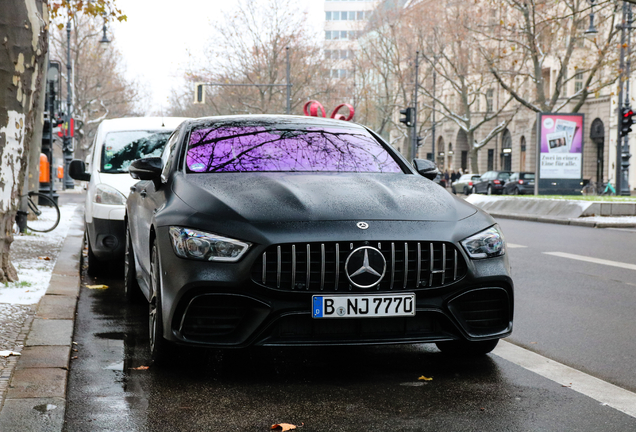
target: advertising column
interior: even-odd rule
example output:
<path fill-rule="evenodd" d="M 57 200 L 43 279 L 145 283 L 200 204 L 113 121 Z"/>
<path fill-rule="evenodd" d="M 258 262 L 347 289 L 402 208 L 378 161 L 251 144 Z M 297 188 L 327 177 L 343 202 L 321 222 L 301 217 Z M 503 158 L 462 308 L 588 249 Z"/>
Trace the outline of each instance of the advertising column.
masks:
<path fill-rule="evenodd" d="M 536 186 L 539 194 L 579 194 L 581 189 L 583 161 L 582 159 L 583 147 L 584 114 L 540 113 L 538 117 L 538 138 L 537 179 Z"/>

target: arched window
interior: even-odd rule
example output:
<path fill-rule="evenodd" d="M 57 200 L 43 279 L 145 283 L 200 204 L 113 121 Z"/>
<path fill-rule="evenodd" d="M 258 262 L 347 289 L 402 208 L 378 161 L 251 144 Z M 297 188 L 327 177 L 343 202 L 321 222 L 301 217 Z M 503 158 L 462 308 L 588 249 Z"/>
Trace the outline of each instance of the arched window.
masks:
<path fill-rule="evenodd" d="M 507 171 L 512 171 L 512 138 L 509 130 L 505 129 L 502 136 L 502 151 L 500 157 L 500 165 L 502 170 Z"/>

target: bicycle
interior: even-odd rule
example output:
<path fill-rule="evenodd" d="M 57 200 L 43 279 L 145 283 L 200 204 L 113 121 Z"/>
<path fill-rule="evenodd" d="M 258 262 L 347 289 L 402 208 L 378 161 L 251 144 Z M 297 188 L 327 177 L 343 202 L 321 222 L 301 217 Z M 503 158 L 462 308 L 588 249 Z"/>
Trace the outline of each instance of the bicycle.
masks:
<path fill-rule="evenodd" d="M 34 191 L 30 191 L 20 199 L 25 199 L 28 208 L 27 212 L 19 210 L 16 215 L 16 223 L 19 231 L 23 231 L 23 226 L 31 231 L 36 232 L 49 232 L 55 229 L 58 225 L 61 217 L 59 207 L 55 201 L 48 195 Z M 37 219 L 29 220 L 29 214 L 35 215 Z"/>

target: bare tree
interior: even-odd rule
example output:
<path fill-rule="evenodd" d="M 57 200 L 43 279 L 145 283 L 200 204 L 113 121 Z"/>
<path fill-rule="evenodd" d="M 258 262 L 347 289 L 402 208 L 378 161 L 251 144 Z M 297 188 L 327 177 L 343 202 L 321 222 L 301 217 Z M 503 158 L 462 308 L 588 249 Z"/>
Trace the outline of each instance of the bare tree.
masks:
<path fill-rule="evenodd" d="M 206 58 L 204 67 L 195 67 L 187 73 L 186 79 L 192 83 L 199 81 L 229 84 L 274 84 L 278 86 L 254 86 L 206 87 L 206 109 L 191 106 L 191 89 L 173 95 L 171 113 L 185 115 L 204 112 L 208 114 L 277 113 L 285 112 L 286 102 L 286 67 L 287 47 L 289 47 L 291 83 L 291 100 L 292 112 L 298 113 L 305 102 L 329 91 L 330 85 L 325 76 L 317 37 L 309 32 L 304 15 L 293 0 L 270 0 L 263 2 L 252 0 L 242 0 L 236 3 L 235 9 L 214 25 L 214 32 Z"/>
<path fill-rule="evenodd" d="M 582 0 L 566 0 L 557 2 L 546 0 L 525 1 L 521 0 L 498 0 L 485 3 L 482 8 L 490 8 L 491 19 L 489 23 L 471 26 L 472 30 L 480 37 L 482 54 L 487 61 L 491 72 L 501 87 L 523 106 L 535 112 L 557 112 L 566 109 L 570 112 L 578 112 L 589 96 L 614 83 L 618 74 L 617 68 L 612 68 L 616 61 L 616 50 L 613 49 L 618 31 L 616 27 L 616 17 L 620 1 L 612 0 L 600 1 L 594 10 L 598 32 L 593 39 L 585 39 L 585 31 L 588 27 L 591 10 L 589 2 Z M 579 81 L 573 92 L 568 92 L 568 88 L 573 80 Z"/>
<path fill-rule="evenodd" d="M 102 18 L 83 14 L 72 16 L 71 51 L 71 58 L 73 69 L 71 80 L 73 87 L 73 118 L 83 126 L 79 134 L 74 135 L 77 141 L 76 151 L 84 152 L 90 147 L 99 124 L 104 119 L 140 115 L 139 106 L 143 97 L 136 82 L 129 82 L 124 76 L 121 53 L 111 43 L 104 49 L 99 42 L 102 32 Z M 66 71 L 67 31 L 53 27 L 50 36 L 51 59 L 59 60 L 62 65 L 62 71 Z M 61 85 L 62 99 L 65 99 L 66 85 Z M 64 82 L 69 78 L 63 73 Z"/>
<path fill-rule="evenodd" d="M 478 152 L 507 127 L 519 109 L 511 109 L 510 103 L 514 98 L 508 97 L 497 106 L 493 96 L 493 88 L 497 85 L 489 70 L 485 61 L 478 54 L 479 42 L 469 28 L 469 23 L 481 22 L 484 18 L 478 7 L 471 4 L 452 2 L 445 2 L 423 8 L 417 8 L 421 18 L 433 15 L 434 25 L 429 27 L 423 39 L 422 53 L 428 67 L 424 83 L 430 83 L 431 74 L 435 72 L 440 83 L 438 87 L 441 91 L 434 91 L 433 86 L 423 85 L 419 88 L 426 97 L 422 105 L 432 110 L 434 100 L 436 112 L 440 114 L 444 120 L 452 122 L 465 133 L 468 141 L 471 172 L 478 173 Z"/>
<path fill-rule="evenodd" d="M 126 19 L 116 8 L 108 9 L 110 2 L 106 0 L 96 0 L 92 2 L 75 2 L 71 3 L 67 0 L 53 0 L 49 2 L 41 0 L 5 0 L 0 7 L 0 33 L 3 37 L 3 48 L 0 52 L 0 135 L 0 282 L 17 281 L 17 273 L 10 261 L 9 252 L 13 240 L 12 228 L 20 195 L 30 148 L 37 149 L 41 144 L 32 140 L 36 119 L 42 116 L 41 91 L 46 71 L 45 58 L 48 46 L 50 22 L 50 12 L 55 15 L 66 9 L 71 15 L 81 11 L 94 15 L 104 12 L 119 19 Z"/>

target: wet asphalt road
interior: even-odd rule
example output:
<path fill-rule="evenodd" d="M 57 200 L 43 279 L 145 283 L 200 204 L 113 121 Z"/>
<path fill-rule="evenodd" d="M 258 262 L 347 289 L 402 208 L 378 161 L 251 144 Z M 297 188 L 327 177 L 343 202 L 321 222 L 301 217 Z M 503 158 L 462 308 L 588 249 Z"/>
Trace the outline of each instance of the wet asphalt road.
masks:
<path fill-rule="evenodd" d="M 147 364 L 147 305 L 128 305 L 123 298 L 122 282 L 114 278 L 87 279 L 84 274 L 83 284 L 107 284 L 105 291 L 82 288 L 74 339 L 78 344 L 70 372 L 65 431 L 267 431 L 273 423 L 305 424 L 301 431 L 546 431 L 636 431 L 636 419 L 493 355 L 477 359 L 452 359 L 441 354 L 431 345 L 341 348 L 295 349 L 266 348 L 226 352 L 182 350 L 174 365 L 168 368 L 133 369 Z M 585 363 L 585 347 L 560 349 L 558 333 L 568 329 L 550 329 L 550 319 L 562 319 L 549 314 L 532 313 L 541 308 L 547 288 L 532 290 L 530 282 L 552 285 L 550 265 L 545 262 L 530 275 L 520 270 L 520 259 L 530 252 L 530 247 L 509 250 L 521 292 L 517 300 L 516 330 L 512 339 L 541 351 Z M 513 242 L 512 230 L 529 230 L 528 226 L 508 227 L 503 222 L 509 242 Z M 527 232 L 514 239 L 518 242 L 526 235 L 529 243 L 534 234 Z M 567 292 L 581 282 L 574 279 L 568 286 Z M 546 337 L 538 339 L 534 329 Z M 533 224 L 544 230 L 547 224 Z M 554 263 L 562 271 L 564 263 Z M 570 301 L 576 303 L 576 298 L 568 294 Z M 531 305 L 519 306 L 520 300 Z M 433 380 L 418 380 L 423 376 Z"/>

